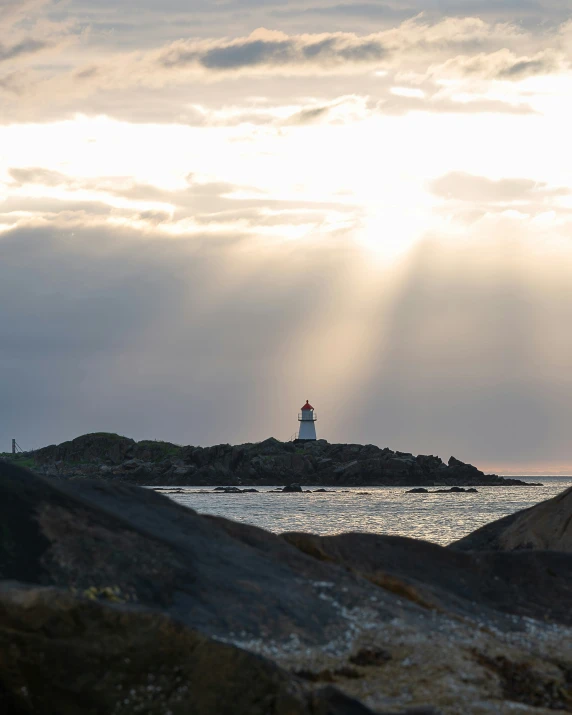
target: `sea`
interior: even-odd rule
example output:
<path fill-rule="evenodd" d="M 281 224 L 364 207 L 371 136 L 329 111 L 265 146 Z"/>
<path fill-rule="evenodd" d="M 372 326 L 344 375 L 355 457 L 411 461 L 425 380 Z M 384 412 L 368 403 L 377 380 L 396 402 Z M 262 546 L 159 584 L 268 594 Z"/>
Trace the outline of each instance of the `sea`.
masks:
<path fill-rule="evenodd" d="M 213 491 L 211 487 L 192 487 L 162 488 L 161 492 L 181 504 L 204 514 L 210 514 L 257 526 L 272 532 L 303 531 L 323 535 L 329 535 L 347 532 L 365 532 L 406 536 L 446 545 L 493 521 L 551 498 L 572 486 L 572 477 L 523 477 L 535 482 L 542 482 L 544 486 L 512 486 L 478 487 L 478 493 L 461 493 L 411 494 L 406 487 L 355 487 L 327 488 L 327 492 L 315 492 L 319 487 L 303 487 L 313 493 L 279 493 L 271 491 L 279 487 L 260 487 L 258 493 L 227 494 Z"/>

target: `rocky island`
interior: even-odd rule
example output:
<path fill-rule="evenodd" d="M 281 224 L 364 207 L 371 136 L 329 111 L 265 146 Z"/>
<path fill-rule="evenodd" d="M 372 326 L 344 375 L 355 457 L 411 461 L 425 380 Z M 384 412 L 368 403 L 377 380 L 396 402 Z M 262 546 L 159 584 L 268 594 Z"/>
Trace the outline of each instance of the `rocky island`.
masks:
<path fill-rule="evenodd" d="M 0 462 L 0 712 L 18 715 L 357 715 L 549 715 L 572 712 L 572 491 L 489 525 L 449 547 L 401 537 L 358 533 L 326 537 L 303 533 L 270 534 L 261 529 L 212 516 L 202 516 L 149 489 L 101 480 L 46 478 Z"/>
<path fill-rule="evenodd" d="M 111 433 L 95 433 L 84 435 L 59 445 L 52 445 L 16 457 L 16 462 L 40 475 L 63 478 L 93 478 L 140 485 L 185 486 L 252 486 L 297 484 L 323 486 L 396 486 L 429 487 L 526 485 L 531 482 L 485 474 L 474 466 L 451 457 L 446 465 L 438 456 L 410 454 L 372 445 L 346 444 L 330 444 L 324 440 L 300 442 L 281 442 L 273 438 L 260 442 L 234 446 L 225 444 L 208 447 L 182 446 L 160 441 L 137 441 Z"/>

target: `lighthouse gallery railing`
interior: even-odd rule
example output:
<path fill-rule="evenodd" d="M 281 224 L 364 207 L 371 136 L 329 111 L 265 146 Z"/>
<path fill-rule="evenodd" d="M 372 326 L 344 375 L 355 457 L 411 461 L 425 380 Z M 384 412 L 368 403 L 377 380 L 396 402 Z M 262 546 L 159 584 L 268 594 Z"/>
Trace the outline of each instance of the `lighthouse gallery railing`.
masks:
<path fill-rule="evenodd" d="M 310 417 L 303 416 L 307 413 L 301 411 L 298 415 L 298 421 L 313 421 L 313 422 L 317 421 L 317 414 L 315 413 Z"/>

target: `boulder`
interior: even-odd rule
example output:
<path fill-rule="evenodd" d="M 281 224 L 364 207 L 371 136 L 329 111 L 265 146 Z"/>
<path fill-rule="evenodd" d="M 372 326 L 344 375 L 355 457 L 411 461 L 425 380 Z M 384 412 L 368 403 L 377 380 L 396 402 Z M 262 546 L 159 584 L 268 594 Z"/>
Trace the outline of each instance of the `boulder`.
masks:
<path fill-rule="evenodd" d="M 236 487 L 217 487 L 214 491 L 218 493 L 232 494 L 241 493 L 258 493 L 258 489 L 243 489 Z"/>
<path fill-rule="evenodd" d="M 572 487 L 551 499 L 486 525 L 465 537 L 451 544 L 450 548 L 458 550 L 481 550 L 510 551 L 536 549 L 552 550 L 572 553 Z"/>
<path fill-rule="evenodd" d="M 483 607 L 504 613 L 553 620 L 572 626 L 572 615 L 567 604 L 572 603 L 572 556 L 556 552 L 482 553 L 474 554 L 462 553 L 427 542 L 402 537 L 357 533 L 328 536 L 292 532 L 283 534 L 285 540 L 302 551 L 324 562 L 337 564 L 404 598 L 429 608 L 445 611 L 464 617 L 475 616 Z"/>
<path fill-rule="evenodd" d="M 276 715 L 373 715 L 371 710 L 332 687 L 308 691 L 298 679 L 268 660 L 232 646 L 210 639 L 162 614 L 78 598 L 63 589 L 1 583 L 0 588 L 0 651 L 4 664 L 1 677 L 0 706 L 5 714 L 44 713 L 81 713 L 87 715 L 123 714 L 174 715 L 266 715 L 271 712 Z"/>
<path fill-rule="evenodd" d="M 300 493 L 303 491 L 301 486 L 298 484 L 294 483 L 286 486 L 282 489 L 282 492 Z"/>
<path fill-rule="evenodd" d="M 478 491 L 474 488 L 467 489 L 460 487 L 455 486 L 448 489 L 438 489 L 431 493 L 469 493 L 467 492 L 475 493 Z"/>

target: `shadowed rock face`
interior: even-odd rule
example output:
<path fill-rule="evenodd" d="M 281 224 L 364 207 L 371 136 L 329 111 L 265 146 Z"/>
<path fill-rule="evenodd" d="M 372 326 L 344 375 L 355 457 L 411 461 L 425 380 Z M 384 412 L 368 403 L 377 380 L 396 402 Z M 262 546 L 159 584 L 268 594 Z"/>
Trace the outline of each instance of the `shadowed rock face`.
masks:
<path fill-rule="evenodd" d="M 520 480 L 504 479 L 494 475 L 485 475 L 475 467 L 452 457 L 446 465 L 439 457 L 428 455 L 414 455 L 372 445 L 330 444 L 323 440 L 300 443 L 284 443 L 272 438 L 256 444 L 220 445 L 206 448 L 187 446 L 182 447 L 168 443 L 146 441 L 138 443 L 117 435 L 98 433 L 79 437 L 72 441 L 46 447 L 28 455 L 29 465 L 38 472 L 52 476 L 87 476 L 146 485 L 257 485 L 296 484 L 333 485 L 466 486 L 524 484 Z"/>
<path fill-rule="evenodd" d="M 221 715 L 319 715 L 368 715 L 372 711 L 330 687 L 308 692 L 298 680 L 266 659 L 208 638 L 159 613 L 145 612 L 80 600 L 61 590 L 0 584 L 0 652 L 2 659 L 2 687 L 0 701 L 4 713 L 84 714 L 121 713 Z"/>
<path fill-rule="evenodd" d="M 357 533 L 323 537 L 305 533 L 285 533 L 283 539 L 317 559 L 342 565 L 384 588 L 429 608 L 440 609 L 465 615 L 475 615 L 475 602 L 478 608 L 551 620 L 572 625 L 572 557 L 556 552 L 537 551 L 517 554 L 491 553 L 470 554 L 455 552 L 427 542 L 407 538 Z"/>
<path fill-rule="evenodd" d="M 450 548 L 463 551 L 484 550 L 515 551 L 519 550 L 542 549 L 572 553 L 572 487 L 551 499 L 486 525 L 458 541 L 451 544 Z"/>
<path fill-rule="evenodd" d="M 305 534 L 272 535 L 262 530 L 215 517 L 203 517 L 150 490 L 104 482 L 47 480 L 0 464 L 0 703 L 6 712 L 39 713 L 206 713 L 345 714 L 408 712 L 408 707 L 432 707 L 446 715 L 509 712 L 508 700 L 520 703 L 520 712 L 540 713 L 567 708 L 566 694 L 572 686 L 572 634 L 570 620 L 572 555 L 541 552 L 467 554 L 404 538 L 354 534 L 323 538 Z"/>

